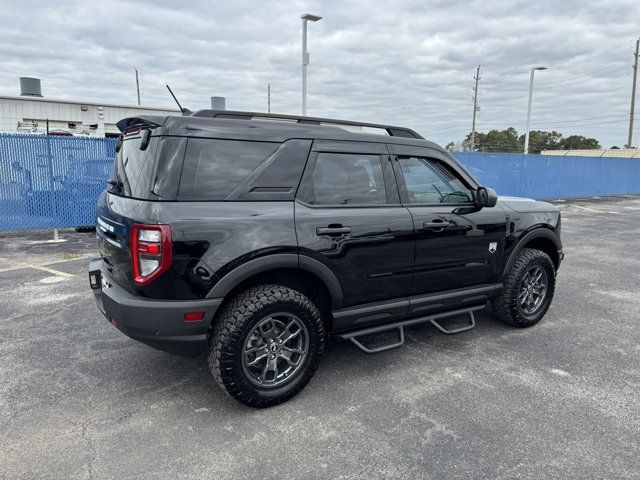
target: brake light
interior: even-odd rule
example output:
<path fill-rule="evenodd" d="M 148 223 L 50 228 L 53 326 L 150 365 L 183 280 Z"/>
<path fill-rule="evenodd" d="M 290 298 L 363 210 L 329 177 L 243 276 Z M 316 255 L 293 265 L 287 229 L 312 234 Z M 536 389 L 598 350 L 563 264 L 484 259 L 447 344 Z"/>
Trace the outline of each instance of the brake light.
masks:
<path fill-rule="evenodd" d="M 146 285 L 158 277 L 170 267 L 172 262 L 172 246 L 171 229 L 169 225 L 155 225 L 133 224 L 131 237 L 132 241 L 132 262 L 134 281 L 137 285 Z"/>

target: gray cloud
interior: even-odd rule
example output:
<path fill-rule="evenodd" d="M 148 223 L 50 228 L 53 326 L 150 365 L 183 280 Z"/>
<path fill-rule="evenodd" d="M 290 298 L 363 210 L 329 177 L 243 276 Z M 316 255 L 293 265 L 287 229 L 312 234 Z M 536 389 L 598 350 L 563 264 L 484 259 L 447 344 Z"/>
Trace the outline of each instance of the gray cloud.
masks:
<path fill-rule="evenodd" d="M 159 1 L 48 2 L 31 0 L 3 5 L 3 26 L 0 38 L 0 93 L 18 94 L 18 75 L 41 76 L 46 97 L 134 104 L 135 97 L 134 66 L 141 70 L 143 105 L 173 106 L 163 86 L 168 82 L 188 108 L 207 108 L 212 95 L 226 96 L 229 109 L 265 111 L 267 82 L 272 84 L 272 111 L 297 114 L 300 109 L 300 13 L 309 11 L 323 15 L 325 19 L 309 26 L 309 47 L 311 54 L 308 114 L 411 126 L 439 143 L 462 139 L 470 129 L 472 87 L 476 64 L 482 64 L 478 126 L 481 131 L 512 126 L 522 131 L 525 123 L 529 67 L 540 63 L 550 68 L 537 74 L 532 127 L 595 136 L 606 146 L 626 142 L 633 42 L 640 32 L 637 27 L 640 3 L 636 1 L 459 1 L 371 1 L 191 2 Z"/>

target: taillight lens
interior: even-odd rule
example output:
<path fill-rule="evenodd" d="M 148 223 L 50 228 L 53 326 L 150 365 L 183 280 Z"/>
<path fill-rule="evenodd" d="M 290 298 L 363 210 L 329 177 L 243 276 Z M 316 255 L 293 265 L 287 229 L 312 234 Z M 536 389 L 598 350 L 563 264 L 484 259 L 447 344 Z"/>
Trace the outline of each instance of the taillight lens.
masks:
<path fill-rule="evenodd" d="M 169 225 L 154 225 L 134 224 L 132 228 L 132 262 L 134 278 L 134 282 L 139 285 L 146 285 L 155 279 L 168 269 L 172 262 L 172 246 L 171 229 Z"/>

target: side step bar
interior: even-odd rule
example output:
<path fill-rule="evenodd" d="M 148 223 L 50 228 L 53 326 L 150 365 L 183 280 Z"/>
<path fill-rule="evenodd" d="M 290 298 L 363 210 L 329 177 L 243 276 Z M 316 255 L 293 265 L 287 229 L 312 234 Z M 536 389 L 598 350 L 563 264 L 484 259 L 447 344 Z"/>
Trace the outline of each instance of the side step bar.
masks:
<path fill-rule="evenodd" d="M 485 309 L 485 305 L 480 305 L 472 307 L 421 317 L 404 320 L 388 324 L 366 328 L 346 333 L 336 335 L 337 337 L 349 340 L 362 351 L 366 353 L 378 353 L 402 346 L 405 340 L 404 333 L 404 327 L 429 322 L 441 332 L 448 335 L 461 333 L 475 328 L 475 321 L 474 312 Z M 358 338 L 368 335 L 392 331 L 397 329 L 398 339 L 379 346 L 367 346 Z M 437 321 L 462 314 L 469 314 L 469 323 L 460 327 L 452 329 L 448 329 Z"/>

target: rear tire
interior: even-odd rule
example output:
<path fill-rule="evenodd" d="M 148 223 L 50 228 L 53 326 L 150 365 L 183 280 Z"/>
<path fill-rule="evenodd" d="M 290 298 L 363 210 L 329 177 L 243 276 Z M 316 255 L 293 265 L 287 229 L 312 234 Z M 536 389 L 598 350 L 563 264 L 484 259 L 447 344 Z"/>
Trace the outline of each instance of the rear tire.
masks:
<path fill-rule="evenodd" d="M 539 250 L 527 248 L 523 248 L 518 254 L 505 278 L 503 292 L 491 301 L 491 310 L 500 321 L 518 327 L 529 327 L 539 322 L 547 312 L 553 298 L 555 286 L 555 268 L 549 256 L 545 253 Z"/>
<path fill-rule="evenodd" d="M 297 291 L 279 285 L 265 285 L 251 288 L 239 294 L 224 306 L 213 325 L 208 350 L 208 363 L 214 379 L 229 395 L 242 404 L 256 408 L 266 408 L 286 401 L 301 391 L 310 380 L 318 367 L 325 344 L 325 329 L 319 310 L 307 297 Z"/>

